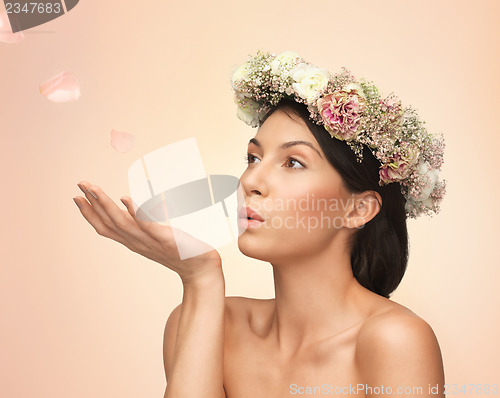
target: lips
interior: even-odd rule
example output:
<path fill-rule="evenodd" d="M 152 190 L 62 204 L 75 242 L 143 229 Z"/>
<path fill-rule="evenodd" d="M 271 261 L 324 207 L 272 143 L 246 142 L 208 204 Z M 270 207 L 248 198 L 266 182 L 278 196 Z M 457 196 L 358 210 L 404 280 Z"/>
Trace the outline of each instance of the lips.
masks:
<path fill-rule="evenodd" d="M 249 207 L 243 207 L 239 209 L 238 213 L 238 217 L 241 218 L 250 220 L 254 220 L 262 222 L 264 222 L 264 219 L 255 211 Z"/>

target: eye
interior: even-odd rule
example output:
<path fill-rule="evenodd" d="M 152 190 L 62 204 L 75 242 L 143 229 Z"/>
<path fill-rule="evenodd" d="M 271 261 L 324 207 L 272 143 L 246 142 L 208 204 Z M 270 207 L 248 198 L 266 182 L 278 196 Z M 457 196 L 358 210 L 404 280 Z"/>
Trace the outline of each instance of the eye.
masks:
<path fill-rule="evenodd" d="M 256 161 L 259 161 L 260 163 L 260 159 L 259 159 L 255 156 L 248 153 L 245 157 L 245 159 L 248 165 L 249 164 L 256 163 Z"/>
<path fill-rule="evenodd" d="M 296 159 L 292 157 L 288 157 L 285 163 L 286 167 L 293 168 L 305 168 L 305 167 L 301 162 Z"/>

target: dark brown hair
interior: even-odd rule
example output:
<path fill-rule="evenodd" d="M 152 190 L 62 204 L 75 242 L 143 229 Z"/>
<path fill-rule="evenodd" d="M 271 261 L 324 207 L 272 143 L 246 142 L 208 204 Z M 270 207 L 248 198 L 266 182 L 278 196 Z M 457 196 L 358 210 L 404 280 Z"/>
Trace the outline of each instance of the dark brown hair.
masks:
<path fill-rule="evenodd" d="M 367 191 L 375 191 L 379 193 L 382 199 L 382 205 L 378 214 L 371 220 L 353 234 L 350 242 L 351 248 L 351 265 L 354 276 L 362 286 L 382 296 L 387 297 L 395 290 L 401 281 L 406 270 L 408 259 L 409 246 L 406 222 L 405 201 L 399 183 L 393 183 L 382 186 L 379 185 L 379 171 L 380 164 L 367 147 L 363 146 L 363 160 L 360 164 L 356 159 L 356 155 L 345 142 L 331 137 L 322 125 L 316 124 L 310 120 L 308 108 L 303 104 L 285 98 L 275 107 L 269 111 L 260 123 L 262 125 L 267 118 L 275 111 L 279 109 L 290 116 L 295 115 L 302 119 L 316 139 L 327 159 L 341 176 L 346 189 L 352 193 L 359 193 Z"/>

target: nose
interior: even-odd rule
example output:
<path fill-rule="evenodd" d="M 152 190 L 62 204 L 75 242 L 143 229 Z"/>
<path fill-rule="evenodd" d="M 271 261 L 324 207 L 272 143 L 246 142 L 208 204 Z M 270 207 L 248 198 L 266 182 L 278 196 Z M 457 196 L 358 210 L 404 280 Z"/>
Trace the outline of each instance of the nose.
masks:
<path fill-rule="evenodd" d="M 255 195 L 262 196 L 268 196 L 268 180 L 266 177 L 266 172 L 264 168 L 259 164 L 252 167 L 247 168 L 240 178 L 239 183 L 241 186 L 246 196 L 251 196 Z"/>

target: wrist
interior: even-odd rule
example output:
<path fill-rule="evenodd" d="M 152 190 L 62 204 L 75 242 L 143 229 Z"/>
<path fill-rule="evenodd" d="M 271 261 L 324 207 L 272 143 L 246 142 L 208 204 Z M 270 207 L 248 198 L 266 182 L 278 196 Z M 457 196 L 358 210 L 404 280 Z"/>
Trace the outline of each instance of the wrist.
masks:
<path fill-rule="evenodd" d="M 222 267 L 211 269 L 207 269 L 199 272 L 186 275 L 180 275 L 184 288 L 187 289 L 193 288 L 196 289 L 207 289 L 216 288 L 220 289 L 225 290 L 225 282 Z"/>

